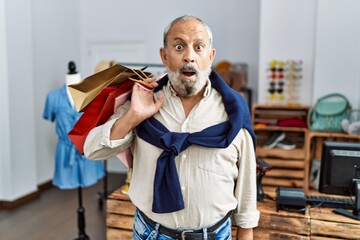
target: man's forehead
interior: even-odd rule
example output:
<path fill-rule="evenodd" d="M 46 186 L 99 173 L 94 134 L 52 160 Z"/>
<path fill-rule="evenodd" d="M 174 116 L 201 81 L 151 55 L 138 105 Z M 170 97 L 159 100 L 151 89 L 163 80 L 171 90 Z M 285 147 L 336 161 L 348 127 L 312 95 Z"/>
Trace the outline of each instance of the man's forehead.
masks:
<path fill-rule="evenodd" d="M 190 36 L 196 38 L 202 38 L 200 39 L 207 37 L 208 39 L 208 33 L 205 27 L 202 23 L 195 19 L 191 19 L 193 20 L 182 21 L 184 22 L 179 22 L 175 24 L 169 29 L 169 33 L 168 34 L 169 40 L 172 40 L 182 38 L 182 36 Z"/>

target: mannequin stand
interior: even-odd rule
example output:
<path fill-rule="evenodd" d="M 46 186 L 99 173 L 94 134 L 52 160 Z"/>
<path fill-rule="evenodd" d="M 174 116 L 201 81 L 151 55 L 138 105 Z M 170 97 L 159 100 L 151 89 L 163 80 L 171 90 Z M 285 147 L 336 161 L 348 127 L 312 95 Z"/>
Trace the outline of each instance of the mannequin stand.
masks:
<path fill-rule="evenodd" d="M 78 195 L 79 205 L 77 211 L 78 217 L 78 221 L 79 237 L 74 239 L 75 240 L 90 240 L 89 236 L 86 235 L 85 230 L 85 209 L 83 208 L 82 201 L 82 188 L 80 187 L 78 187 Z"/>

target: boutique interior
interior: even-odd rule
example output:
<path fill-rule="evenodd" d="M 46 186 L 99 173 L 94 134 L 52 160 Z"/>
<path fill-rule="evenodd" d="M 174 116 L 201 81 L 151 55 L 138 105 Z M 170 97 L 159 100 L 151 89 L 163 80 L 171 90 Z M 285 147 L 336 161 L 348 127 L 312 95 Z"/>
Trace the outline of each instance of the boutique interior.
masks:
<path fill-rule="evenodd" d="M 0 0 L 0 81 L 3 86 L 0 90 L 0 103 L 2 112 L 0 142 L 0 239 L 57 240 L 74 239 L 117 240 L 132 239 L 133 217 L 135 209 L 127 193 L 132 177 L 132 166 L 124 155 L 119 154 L 103 161 L 91 161 L 84 157 L 81 143 L 88 132 L 83 133 L 74 126 L 94 124 L 80 117 L 89 101 L 85 104 L 74 98 L 78 89 L 71 86 L 107 70 L 129 68 L 139 75 L 138 69 L 146 68 L 141 74 L 163 75 L 166 71 L 158 51 L 163 45 L 163 30 L 172 20 L 185 14 L 191 14 L 203 20 L 211 28 L 216 56 L 212 67 L 226 83 L 244 98 L 248 106 L 253 129 L 256 136 L 256 153 L 257 206 L 260 212 L 259 225 L 253 229 L 254 239 L 290 239 L 295 240 L 360 239 L 360 27 L 360 0 L 255 0 L 195 1 L 185 0 L 175 3 L 159 0 L 148 1 L 96 0 L 90 1 Z M 234 225 L 232 239 L 237 239 Z"/>

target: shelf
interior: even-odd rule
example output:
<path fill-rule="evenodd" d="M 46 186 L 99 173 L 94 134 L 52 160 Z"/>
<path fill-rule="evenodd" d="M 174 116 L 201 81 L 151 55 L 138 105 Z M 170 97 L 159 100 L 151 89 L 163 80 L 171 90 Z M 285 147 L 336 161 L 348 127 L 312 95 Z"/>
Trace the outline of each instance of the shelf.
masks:
<path fill-rule="evenodd" d="M 276 148 L 272 149 L 268 149 L 261 147 L 257 147 L 256 151 L 256 155 L 259 157 L 273 157 L 291 159 L 303 159 L 305 158 L 305 154 L 304 149 L 300 149 L 286 150 Z"/>
<path fill-rule="evenodd" d="M 254 126 L 254 130 L 257 137 L 257 143 L 256 156 L 260 158 L 271 166 L 273 166 L 271 170 L 267 172 L 263 179 L 262 185 L 266 186 L 279 187 L 277 186 L 290 187 L 307 187 L 307 173 L 308 169 L 306 166 L 306 151 L 305 140 L 309 129 L 301 127 L 288 127 L 277 126 L 280 120 L 297 118 L 300 122 L 299 126 L 303 125 L 307 120 L 308 112 L 310 108 L 308 106 L 288 105 L 254 104 L 252 108 L 252 118 Z M 277 147 L 269 149 L 263 147 L 271 137 L 274 132 L 285 132 L 286 138 L 296 145 L 296 148 L 291 150 L 285 150 Z M 266 123 L 266 125 L 261 127 L 256 123 Z"/>
<path fill-rule="evenodd" d="M 327 132 L 319 132 L 309 131 L 309 136 L 310 138 L 314 136 L 319 137 L 333 138 L 346 139 L 353 139 L 359 141 L 360 139 L 360 135 L 352 135 L 347 133 L 343 133 Z"/>
<path fill-rule="evenodd" d="M 278 110 L 295 110 L 295 111 L 299 110 L 303 110 L 307 111 L 310 107 L 306 105 L 290 105 L 284 104 L 280 105 L 272 104 L 253 104 L 253 108 L 255 108 L 258 110 L 264 109 L 267 110 L 275 109 Z"/>
<path fill-rule="evenodd" d="M 307 132 L 308 130 L 307 128 L 291 127 L 285 127 L 271 126 L 268 126 L 264 127 L 254 127 L 255 132 L 256 130 L 273 131 L 289 131 L 300 132 L 298 131 L 303 132 Z"/>
<path fill-rule="evenodd" d="M 302 159 L 280 159 L 268 157 L 262 157 L 262 160 L 269 164 L 271 166 L 275 168 L 279 168 L 298 169 L 303 169 L 304 167 L 304 161 L 303 163 Z"/>

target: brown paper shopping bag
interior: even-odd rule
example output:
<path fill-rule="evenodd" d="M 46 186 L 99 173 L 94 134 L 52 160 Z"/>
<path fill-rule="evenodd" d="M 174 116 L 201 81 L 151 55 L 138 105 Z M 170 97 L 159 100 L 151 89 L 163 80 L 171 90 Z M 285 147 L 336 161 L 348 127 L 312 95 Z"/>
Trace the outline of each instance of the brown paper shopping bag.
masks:
<path fill-rule="evenodd" d="M 81 154 L 83 154 L 83 146 L 85 142 L 87 136 L 90 131 L 95 127 L 105 123 L 114 112 L 116 108 L 115 107 L 116 98 L 125 94 L 124 102 L 128 99 L 129 95 L 128 93 L 131 92 L 132 87 L 135 83 L 128 81 L 121 84 L 107 87 L 101 90 L 101 92 L 84 108 L 83 113 L 72 129 L 68 134 L 68 136 L 73 143 Z"/>
<path fill-rule="evenodd" d="M 80 82 L 76 84 L 69 85 L 68 87 L 74 102 L 75 107 L 78 112 L 81 112 L 105 87 L 123 83 L 130 80 L 139 79 L 139 73 L 147 75 L 145 77 L 151 74 L 142 72 L 146 67 L 140 70 L 136 70 L 117 64 L 116 65 L 94 74 L 84 79 Z"/>

